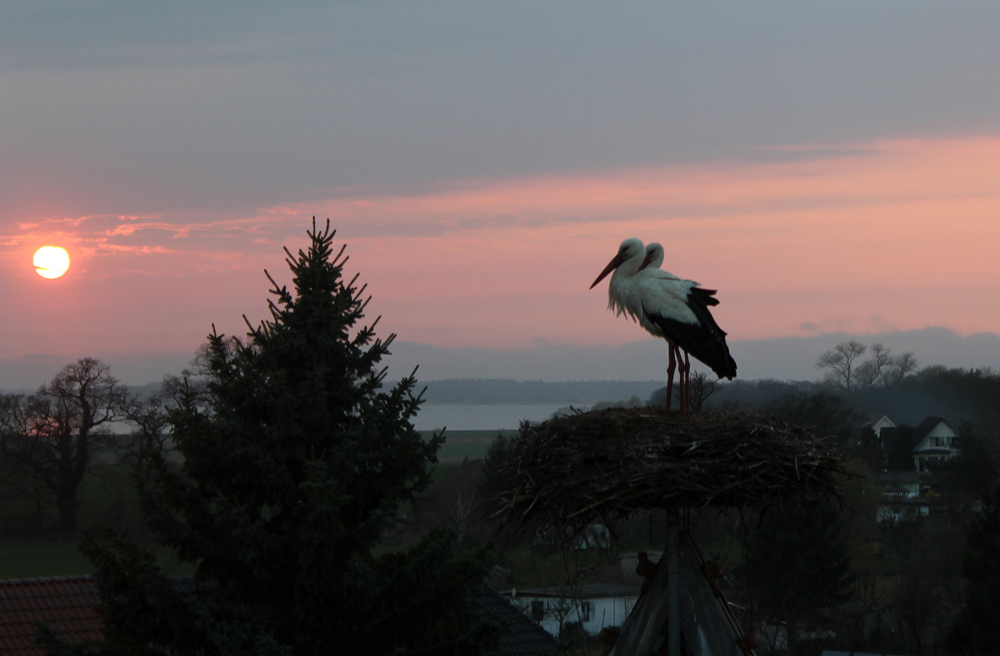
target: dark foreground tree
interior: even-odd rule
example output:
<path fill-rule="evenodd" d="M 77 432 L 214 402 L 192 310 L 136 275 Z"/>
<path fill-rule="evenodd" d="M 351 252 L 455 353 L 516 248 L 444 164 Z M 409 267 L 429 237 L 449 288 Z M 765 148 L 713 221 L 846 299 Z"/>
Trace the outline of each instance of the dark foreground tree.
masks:
<path fill-rule="evenodd" d="M 962 562 L 962 572 L 965 579 L 965 604 L 957 616 L 948 638 L 949 652 L 956 654 L 981 656 L 996 654 L 1000 645 L 1000 486 L 996 486 L 983 496 L 983 512 L 967 527 L 967 546 Z"/>
<path fill-rule="evenodd" d="M 495 631 L 481 620 L 477 608 L 484 572 L 480 559 L 459 553 L 454 533 L 436 529 L 406 552 L 377 556 L 372 552 L 400 506 L 429 484 L 428 471 L 443 437 L 424 440 L 410 422 L 420 404 L 412 374 L 387 392 L 381 391 L 385 371 L 377 366 L 394 338 L 374 340 L 374 325 L 359 327 L 366 302 L 352 282 L 342 280 L 343 252 L 333 253 L 330 227 L 318 232 L 314 222 L 309 250 L 288 257 L 296 293 L 274 283 L 271 318 L 241 340 L 214 334 L 209 337 L 206 386 L 189 392 L 180 389 L 170 416 L 173 438 L 184 462 L 177 471 L 162 457 L 154 457 L 154 483 L 143 495 L 147 527 L 183 562 L 195 565 L 194 581 L 201 592 L 178 592 L 149 553 L 144 553 L 125 537 L 85 542 L 85 549 L 95 562 L 98 586 L 106 616 L 104 654 L 294 655 L 335 654 L 479 654 Z"/>
<path fill-rule="evenodd" d="M 126 387 L 111 375 L 107 364 L 92 358 L 84 358 L 66 366 L 47 384 L 42 386 L 31 396 L 0 394 L 0 455 L 10 463 L 26 470 L 47 489 L 58 510 L 59 528 L 70 533 L 77 529 L 78 491 L 85 476 L 92 469 L 96 450 L 113 447 L 109 433 L 104 430 L 108 424 L 123 419 L 122 410 L 130 401 Z"/>
<path fill-rule="evenodd" d="M 792 423 L 807 427 L 817 435 L 840 437 L 842 443 L 849 440 L 853 435 L 860 418 L 857 412 L 843 396 L 821 391 L 812 393 L 804 392 L 786 394 L 759 405 L 761 412 L 774 415 Z"/>
<path fill-rule="evenodd" d="M 842 517 L 838 511 L 825 502 L 811 502 L 776 507 L 768 510 L 748 539 L 746 569 L 750 580 L 754 603 L 771 623 L 786 622 L 788 627 L 795 627 L 799 621 L 818 618 L 820 610 L 834 607 L 848 599 L 853 581 L 849 551 L 842 538 Z M 790 652 L 798 637 L 795 630 L 790 630 L 788 636 Z"/>
<path fill-rule="evenodd" d="M 1000 477 L 1000 469 L 990 449 L 991 445 L 980 437 L 974 425 L 965 421 L 960 427 L 958 433 L 960 450 L 956 456 L 944 461 L 931 463 L 930 470 L 944 474 L 936 487 L 944 496 L 944 500 L 954 507 L 964 507 L 970 505 L 972 501 L 979 499 L 995 485 Z"/>

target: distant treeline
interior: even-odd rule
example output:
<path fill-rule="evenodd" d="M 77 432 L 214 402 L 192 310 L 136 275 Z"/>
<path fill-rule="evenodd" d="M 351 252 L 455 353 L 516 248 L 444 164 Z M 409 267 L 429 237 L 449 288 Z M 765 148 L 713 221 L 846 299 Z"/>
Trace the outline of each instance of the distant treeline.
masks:
<path fill-rule="evenodd" d="M 436 404 L 461 403 L 479 404 L 582 403 L 592 404 L 601 401 L 621 401 L 636 396 L 645 401 L 657 389 L 664 385 L 664 381 L 574 381 L 562 382 L 520 381 L 504 379 L 444 379 L 425 382 L 427 390 L 424 396 L 427 402 Z"/>
<path fill-rule="evenodd" d="M 765 408 L 794 397 L 802 398 L 822 393 L 835 394 L 862 416 L 873 417 L 888 415 L 893 422 L 917 425 L 926 416 L 942 416 L 957 426 L 966 420 L 982 427 L 990 426 L 1000 428 L 1000 375 L 987 369 L 947 369 L 943 367 L 929 367 L 892 385 L 848 392 L 825 383 L 767 380 L 733 381 L 722 386 L 706 403 L 706 408 Z"/>

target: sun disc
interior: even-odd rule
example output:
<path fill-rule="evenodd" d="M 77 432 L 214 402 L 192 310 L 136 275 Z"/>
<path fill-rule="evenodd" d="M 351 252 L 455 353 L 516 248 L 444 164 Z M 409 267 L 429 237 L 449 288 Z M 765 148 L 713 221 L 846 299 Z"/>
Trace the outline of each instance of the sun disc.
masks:
<path fill-rule="evenodd" d="M 65 249 L 59 247 L 45 246 L 36 251 L 33 258 L 33 266 L 35 266 L 37 274 L 44 278 L 51 279 L 60 277 L 65 274 L 69 267 L 70 263 L 69 255 Z"/>

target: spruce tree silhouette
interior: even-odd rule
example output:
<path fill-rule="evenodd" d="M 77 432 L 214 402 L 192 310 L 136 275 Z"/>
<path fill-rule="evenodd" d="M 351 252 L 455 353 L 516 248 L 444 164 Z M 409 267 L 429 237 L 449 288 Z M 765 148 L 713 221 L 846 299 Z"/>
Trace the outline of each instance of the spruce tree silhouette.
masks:
<path fill-rule="evenodd" d="M 421 403 L 413 373 L 386 392 L 382 389 L 385 370 L 379 366 L 395 336 L 376 340 L 373 323 L 364 327 L 365 290 L 343 280 L 344 248 L 334 254 L 332 230 L 317 230 L 314 218 L 308 250 L 288 255 L 295 293 L 272 281 L 271 317 L 240 340 L 213 333 L 209 338 L 204 385 L 182 388 L 170 418 L 180 466 L 163 457 L 155 463 L 156 477 L 143 494 L 144 520 L 161 545 L 195 567 L 194 583 L 202 590 L 182 593 L 167 577 L 152 554 L 139 549 L 127 536 L 89 536 L 83 548 L 93 558 L 106 621 L 103 643 L 91 648 L 101 654 L 398 654 L 479 654 L 496 636 L 496 627 L 481 620 L 477 605 L 484 583 L 482 557 L 460 552 L 453 532 L 435 529 L 417 545 L 402 552 L 375 557 L 371 553 L 402 504 L 429 485 L 429 470 L 444 436 L 423 439 L 411 422 Z M 68 646 L 49 639 L 49 651 L 62 650 Z"/>

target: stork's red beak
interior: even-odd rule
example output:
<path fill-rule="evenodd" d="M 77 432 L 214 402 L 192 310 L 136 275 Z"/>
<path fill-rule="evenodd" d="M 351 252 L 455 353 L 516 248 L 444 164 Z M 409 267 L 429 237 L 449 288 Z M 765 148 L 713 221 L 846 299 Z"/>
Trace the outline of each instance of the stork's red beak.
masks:
<path fill-rule="evenodd" d="M 620 254 L 615 256 L 589 288 L 592 289 L 602 280 L 619 266 L 624 261 Z"/>

